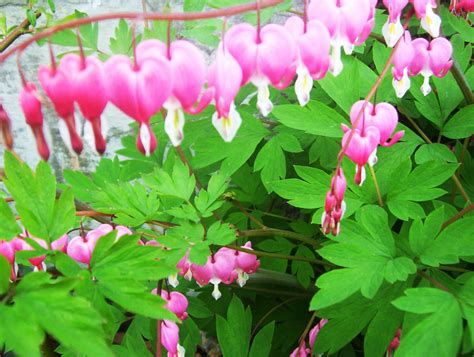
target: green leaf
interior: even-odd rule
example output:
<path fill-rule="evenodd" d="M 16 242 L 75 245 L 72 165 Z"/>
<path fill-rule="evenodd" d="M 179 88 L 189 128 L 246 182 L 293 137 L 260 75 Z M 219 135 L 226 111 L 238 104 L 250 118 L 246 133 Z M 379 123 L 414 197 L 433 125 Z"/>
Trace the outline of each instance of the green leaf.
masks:
<path fill-rule="evenodd" d="M 455 356 L 458 352 L 462 336 L 462 319 L 460 307 L 454 296 L 447 292 L 433 288 L 413 288 L 405 291 L 405 296 L 396 299 L 393 303 L 397 308 L 401 310 L 418 314 L 430 314 L 425 317 L 413 327 L 407 331 L 402 327 L 401 343 L 396 352 L 398 356 L 408 356 L 412 357 L 434 355 L 442 357 Z"/>
<path fill-rule="evenodd" d="M 415 155 L 415 160 L 417 164 L 423 164 L 433 160 L 447 162 L 457 162 L 457 158 L 453 152 L 449 150 L 447 146 L 442 144 L 435 143 L 433 144 L 427 144 L 420 146 Z"/>
<path fill-rule="evenodd" d="M 444 229 L 434 241 L 426 246 L 421 257 L 421 261 L 426 264 L 434 266 L 438 266 L 440 264 L 454 264 L 458 263 L 460 258 L 474 256 L 474 217 L 470 216 L 459 220 L 451 224 Z"/>
<path fill-rule="evenodd" d="M 0 220 L 2 223 L 0 226 L 0 238 L 8 241 L 12 239 L 17 236 L 21 232 L 21 228 L 17 224 L 15 216 L 10 208 L 6 202 L 0 197 Z"/>
<path fill-rule="evenodd" d="M 56 8 L 54 0 L 47 0 L 48 4 L 48 5 L 50 9 L 53 13 L 56 11 Z"/>
<path fill-rule="evenodd" d="M 312 278 L 314 277 L 314 270 L 309 262 L 299 261 L 292 261 L 292 274 L 296 275 L 297 280 L 303 287 L 308 288 Z M 314 255 L 312 251 L 307 247 L 303 246 L 299 246 L 297 250 L 295 255 L 298 256 L 307 258 L 314 259 Z"/>
<path fill-rule="evenodd" d="M 454 139 L 459 139 L 469 137 L 474 131 L 474 120 L 472 119 L 474 116 L 474 103 L 463 108 L 456 113 L 446 124 L 442 130 L 442 135 L 449 138 Z"/>
<path fill-rule="evenodd" d="M 10 282 L 9 283 L 11 270 L 12 268 L 9 263 L 3 255 L 0 255 L 0 295 L 1 295 L 5 294 L 8 290 Z"/>
<path fill-rule="evenodd" d="M 331 108 L 320 102 L 315 101 L 311 101 L 307 107 L 301 107 L 295 104 L 289 105 L 283 105 L 275 106 L 272 113 L 278 120 L 281 123 L 286 126 L 294 129 L 301 130 L 309 134 L 338 138 L 342 137 L 343 133 L 340 125 L 347 122 L 341 115 Z"/>
<path fill-rule="evenodd" d="M 111 244 L 115 236 L 111 234 L 100 239 L 93 253 L 91 264 L 92 274 L 98 282 L 98 288 L 101 294 L 131 312 L 156 319 L 168 319 L 175 320 L 174 315 L 164 308 L 164 301 L 159 296 L 151 294 L 146 283 L 150 280 L 155 281 L 163 279 L 176 272 L 175 268 L 168 265 L 163 260 L 157 260 L 162 250 L 158 247 L 143 246 L 137 244 L 138 236 L 122 236 L 118 242 Z"/>
<path fill-rule="evenodd" d="M 131 55 L 132 49 L 132 40 L 133 34 L 127 23 L 124 19 L 120 19 L 118 24 L 115 30 L 115 37 L 110 37 L 109 47 L 113 54 L 118 54 Z"/>
<path fill-rule="evenodd" d="M 19 285 L 15 296 L 13 309 L 23 314 L 34 324 L 38 325 L 49 334 L 59 341 L 62 345 L 78 353 L 89 355 L 112 356 L 113 354 L 105 342 L 100 315 L 95 311 L 87 300 L 72 295 L 71 291 L 79 281 L 71 279 L 57 279 L 53 281 L 46 273 L 33 273 L 25 276 Z M 12 329 L 18 328 L 15 322 L 15 326 L 6 326 Z M 31 289 L 32 284 L 35 288 Z"/>
<path fill-rule="evenodd" d="M 18 161 L 10 152 L 5 152 L 5 173 L 6 175 L 5 184 L 15 201 L 15 206 L 22 219 L 23 226 L 34 236 L 50 242 L 58 238 L 68 231 L 75 224 L 75 210 L 72 193 L 68 190 L 62 193 L 58 200 L 56 200 L 56 179 L 47 163 L 41 161 L 38 165 L 35 173 L 25 164 Z"/>
<path fill-rule="evenodd" d="M 37 20 L 35 12 L 31 9 L 27 9 L 26 12 L 26 16 L 28 20 L 32 27 L 35 27 L 36 25 Z"/>
<path fill-rule="evenodd" d="M 286 160 L 284 152 L 285 151 L 296 153 L 303 151 L 298 141 L 294 136 L 284 133 L 280 133 L 265 144 L 256 157 L 254 165 L 254 171 L 261 171 L 261 178 L 264 185 L 268 192 L 272 192 L 271 185 L 272 182 L 286 177 Z"/>
<path fill-rule="evenodd" d="M 195 133 L 193 149 L 195 153 L 192 158 L 191 165 L 194 169 L 198 169 L 206 167 L 216 163 L 221 162 L 221 172 L 223 175 L 230 176 L 242 166 L 254 152 L 257 146 L 264 137 L 269 134 L 268 130 L 264 128 L 261 122 L 245 112 L 241 112 L 243 122 L 234 140 L 230 143 L 224 142 L 215 129 L 211 127 L 210 120 L 202 120 L 193 122 L 186 125 Z"/>
<path fill-rule="evenodd" d="M 270 356 L 272 345 L 273 336 L 275 324 L 274 320 L 272 322 L 263 327 L 257 334 L 254 339 L 250 350 L 249 357 L 263 357 Z"/>
<path fill-rule="evenodd" d="M 249 340 L 252 322 L 252 314 L 250 308 L 245 309 L 243 304 L 239 298 L 234 294 L 227 311 L 227 320 L 218 315 L 216 321 L 217 337 L 224 357 L 246 357 L 249 350 Z"/>
<path fill-rule="evenodd" d="M 318 251 L 323 258 L 345 268 L 330 271 L 320 276 L 316 284 L 320 289 L 312 299 L 310 308 L 316 310 L 330 306 L 345 299 L 360 290 L 364 297 L 372 299 L 378 291 L 384 280 L 392 284 L 397 281 L 406 281 L 410 275 L 416 273 L 416 265 L 410 258 L 402 256 L 397 258 L 392 232 L 389 228 L 387 215 L 384 210 L 376 206 L 364 206 L 361 211 L 358 223 L 346 219 L 336 243 L 326 245 Z"/>
<path fill-rule="evenodd" d="M 186 165 L 181 162 L 176 160 L 173 167 L 172 174 L 168 174 L 163 168 L 157 168 L 152 174 L 143 177 L 145 183 L 155 190 L 159 194 L 166 197 L 180 198 L 183 201 L 188 201 L 193 193 L 196 185 L 196 181 L 193 175 L 190 175 L 189 170 Z"/>
<path fill-rule="evenodd" d="M 219 222 L 215 222 L 207 231 L 206 236 L 208 241 L 212 243 L 217 245 L 222 246 L 229 244 L 233 242 L 237 239 L 235 230 L 230 225 L 226 224 L 222 224 Z"/>

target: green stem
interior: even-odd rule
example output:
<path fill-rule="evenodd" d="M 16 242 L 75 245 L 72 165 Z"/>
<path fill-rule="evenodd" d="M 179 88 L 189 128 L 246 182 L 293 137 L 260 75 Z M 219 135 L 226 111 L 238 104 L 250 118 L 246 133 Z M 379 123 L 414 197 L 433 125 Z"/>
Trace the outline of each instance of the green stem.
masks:
<path fill-rule="evenodd" d="M 460 211 L 455 215 L 445 222 L 443 223 L 442 228 L 443 229 L 444 229 L 451 224 L 455 222 L 461 218 L 466 214 L 471 211 L 474 210 L 474 204 L 471 203 L 471 204 L 466 207 Z"/>
<path fill-rule="evenodd" d="M 317 243 L 315 240 L 300 234 L 290 231 L 283 230 L 279 229 L 269 228 L 264 228 L 262 229 L 258 229 L 238 232 L 240 237 L 259 237 L 276 236 L 280 236 L 298 241 L 309 244 L 314 247 L 316 247 Z"/>
<path fill-rule="evenodd" d="M 374 183 L 375 189 L 377 194 L 378 200 L 380 207 L 383 207 L 384 205 L 380 189 L 376 176 L 374 169 L 371 165 L 369 165 L 369 169 Z"/>
<path fill-rule="evenodd" d="M 433 278 L 423 271 L 419 270 L 418 272 L 417 270 L 417 274 L 422 277 L 428 281 L 433 285 L 438 288 L 447 292 L 449 292 L 449 289 L 445 286 Z"/>
<path fill-rule="evenodd" d="M 462 72 L 459 66 L 456 62 L 454 62 L 451 68 L 451 72 L 458 85 L 462 92 L 468 104 L 474 104 L 474 95 L 465 76 Z"/>
<path fill-rule="evenodd" d="M 309 258 L 305 257 L 295 256 L 282 254 L 266 252 L 243 248 L 238 246 L 228 245 L 225 247 L 235 250 L 262 257 L 267 257 L 276 259 L 280 259 L 298 261 L 308 262 L 312 264 L 319 265 L 334 267 L 334 265 L 328 262 L 322 260 Z"/>

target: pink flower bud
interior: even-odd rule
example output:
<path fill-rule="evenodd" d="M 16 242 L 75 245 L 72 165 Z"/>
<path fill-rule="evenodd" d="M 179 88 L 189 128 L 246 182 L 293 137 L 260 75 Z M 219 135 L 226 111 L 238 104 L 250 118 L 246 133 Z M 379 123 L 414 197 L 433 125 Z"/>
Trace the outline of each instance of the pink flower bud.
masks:
<path fill-rule="evenodd" d="M 11 121 L 1 102 L 1 98 L 0 100 L 0 131 L 2 134 L 3 138 L 3 142 L 5 146 L 8 150 L 12 150 L 13 148 L 13 138 L 12 134 Z"/>
<path fill-rule="evenodd" d="M 35 137 L 38 151 L 43 160 L 48 160 L 50 153 L 49 149 L 43 130 L 43 115 L 41 105 L 40 97 L 35 84 L 30 82 L 25 84 L 20 93 L 20 104 L 26 120 L 26 122 L 31 128 Z"/>
<path fill-rule="evenodd" d="M 327 319 L 321 319 L 319 323 L 317 324 L 310 330 L 309 335 L 309 344 L 312 351 L 314 348 L 314 346 L 317 336 L 322 328 L 328 321 Z"/>

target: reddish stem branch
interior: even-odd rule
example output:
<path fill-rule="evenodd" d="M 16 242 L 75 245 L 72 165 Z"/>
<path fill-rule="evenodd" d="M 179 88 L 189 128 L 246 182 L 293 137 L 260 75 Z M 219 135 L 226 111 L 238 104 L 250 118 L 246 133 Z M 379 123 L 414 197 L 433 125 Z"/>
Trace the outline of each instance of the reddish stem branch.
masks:
<path fill-rule="evenodd" d="M 130 12 L 110 13 L 77 19 L 50 27 L 34 35 L 16 46 L 11 48 L 0 55 L 0 64 L 8 58 L 14 53 L 25 49 L 34 42 L 50 36 L 60 31 L 77 27 L 83 25 L 101 21 L 122 19 L 135 20 L 146 20 L 179 21 L 188 21 L 232 16 L 238 14 L 256 10 L 257 8 L 261 9 L 271 7 L 284 1 L 282 0 L 260 0 L 258 4 L 255 2 L 219 9 L 202 12 L 176 13 L 136 13 Z"/>

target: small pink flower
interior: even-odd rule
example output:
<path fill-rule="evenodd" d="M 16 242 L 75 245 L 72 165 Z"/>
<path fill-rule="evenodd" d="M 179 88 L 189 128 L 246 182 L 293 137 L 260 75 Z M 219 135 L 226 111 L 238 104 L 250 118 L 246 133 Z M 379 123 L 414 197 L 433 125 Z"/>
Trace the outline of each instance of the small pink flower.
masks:
<path fill-rule="evenodd" d="M 246 23 L 242 23 L 234 26 L 227 32 L 224 39 L 226 48 L 238 62 L 242 70 L 242 86 L 250 81 L 257 87 L 257 106 L 263 116 L 267 116 L 272 111 L 273 105 L 270 99 L 269 84 L 278 89 L 284 89 L 289 85 L 295 74 L 295 61 L 297 57 L 297 51 L 295 42 L 289 32 L 282 26 L 274 24 L 270 24 L 258 29 Z"/>
<path fill-rule="evenodd" d="M 43 118 L 42 107 L 39 94 L 36 86 L 33 82 L 25 83 L 20 93 L 20 104 L 26 120 L 26 122 L 31 128 L 35 137 L 38 151 L 43 160 L 48 160 L 50 153 L 48 145 L 43 132 Z"/>
<path fill-rule="evenodd" d="M 168 357 L 172 356 L 175 357 L 179 356 L 178 348 L 179 344 L 179 329 L 178 325 L 174 322 L 169 320 L 164 320 L 161 324 L 161 343 L 164 348 L 168 351 Z"/>
<path fill-rule="evenodd" d="M 357 44 L 360 37 L 366 37 L 368 23 L 373 22 L 373 1 L 369 0 L 313 0 L 310 4 L 308 10 L 309 19 L 321 21 L 327 28 L 331 36 L 331 42 L 332 48 L 330 70 L 336 77 L 342 71 L 343 65 L 341 59 L 341 48 L 344 47 L 346 54 L 351 54 L 355 44 Z"/>
<path fill-rule="evenodd" d="M 349 137 L 352 135 L 352 138 L 348 145 L 347 149 L 345 151 L 346 156 L 357 165 L 356 170 L 355 183 L 361 186 L 365 179 L 365 170 L 364 168 L 365 164 L 369 162 L 369 158 L 374 154 L 380 141 L 380 132 L 376 127 L 368 126 L 362 131 L 358 129 L 353 129 L 345 133 L 342 140 L 342 146 L 345 147 Z"/>
<path fill-rule="evenodd" d="M 395 336 L 391 342 L 387 350 L 388 352 L 392 352 L 398 348 L 400 343 L 400 341 L 401 329 L 399 328 L 396 333 Z"/>
<path fill-rule="evenodd" d="M 398 123 L 398 113 L 392 105 L 388 103 L 379 103 L 374 107 L 370 102 L 365 107 L 362 119 L 360 120 L 355 128 L 361 131 L 370 126 L 377 128 L 380 134 L 380 139 L 379 144 L 386 147 L 394 145 L 397 142 L 403 137 L 404 131 L 397 132 L 390 141 L 390 139 Z M 362 100 L 357 102 L 352 106 L 350 114 L 351 122 L 354 125 L 361 110 L 364 105 L 364 101 Z M 343 130 L 347 131 L 351 130 L 343 125 Z"/>
<path fill-rule="evenodd" d="M 234 271 L 234 262 L 225 255 L 216 255 L 218 254 L 209 257 L 207 262 L 204 266 L 193 264 L 191 264 L 191 270 L 194 278 L 200 286 L 204 286 L 210 283 L 214 285 L 214 289 L 212 295 L 217 301 L 222 295 L 219 290 L 219 283 L 229 284 L 235 280 L 237 274 Z"/>
<path fill-rule="evenodd" d="M 433 37 L 438 37 L 440 32 L 441 19 L 438 15 L 434 13 L 433 9 L 437 7 L 436 0 L 410 0 L 414 7 L 416 15 L 421 20 L 421 24 L 422 28 L 426 31 Z"/>
<path fill-rule="evenodd" d="M 411 86 L 410 79 L 408 75 L 408 71 L 411 64 L 415 56 L 415 51 L 412 44 L 411 36 L 409 31 L 405 31 L 395 52 L 392 60 L 393 66 L 392 71 L 393 79 L 392 83 L 398 98 L 402 98 Z"/>
<path fill-rule="evenodd" d="M 196 114 L 203 110 L 209 103 L 212 98 L 212 91 L 208 90 L 203 93 L 201 99 L 200 97 L 206 78 L 206 66 L 204 57 L 199 49 L 189 41 L 181 40 L 175 41 L 171 43 L 169 49 L 160 40 L 147 40 L 140 43 L 137 47 L 137 60 L 140 65 L 147 57 L 164 59 L 170 64 L 172 75 L 172 87 L 171 94 L 163 106 L 167 109 L 167 115 L 165 119 L 165 130 L 174 146 L 179 146 L 183 138 L 183 129 L 185 120 L 183 110 L 192 114 Z"/>
<path fill-rule="evenodd" d="M 65 71 L 64 66 L 60 66 L 56 68 L 50 68 L 41 64 L 38 69 L 38 78 L 44 90 L 50 99 L 58 115 L 65 122 L 70 138 L 71 146 L 78 155 L 82 152 L 83 148 L 82 140 L 77 132 L 74 114 L 74 103 L 75 99 L 74 84 L 70 74 Z"/>
<path fill-rule="evenodd" d="M 313 86 L 313 80 L 318 80 L 323 78 L 326 74 L 329 68 L 330 35 L 325 26 L 320 22 L 316 20 L 310 21 L 305 25 L 302 19 L 296 16 L 292 16 L 286 21 L 285 26 L 293 36 L 297 44 L 298 53 L 297 64 L 297 79 L 295 83 L 295 91 L 300 105 L 303 106 L 307 104 L 310 98 L 310 93 Z M 317 46 L 313 45 L 317 42 Z"/>
<path fill-rule="evenodd" d="M 105 65 L 105 72 L 107 75 L 107 84 L 110 97 L 110 101 L 126 114 L 139 123 L 139 134 L 137 138 L 137 146 L 142 153 L 146 155 L 153 153 L 156 148 L 156 138 L 149 124 L 150 118 L 160 110 L 171 93 L 172 85 L 171 79 L 172 75 L 171 68 L 167 61 L 159 57 L 155 58 L 148 57 L 143 60 L 137 65 L 131 63 L 128 57 L 121 55 L 117 55 L 110 58 Z"/>
<path fill-rule="evenodd" d="M 299 347 L 296 348 L 290 355 L 290 357 L 306 357 L 311 354 L 311 350 L 306 347 L 306 344 L 303 340 Z"/>
<path fill-rule="evenodd" d="M 70 77 L 73 84 L 74 98 L 80 109 L 84 117 L 91 126 L 95 143 L 95 147 L 98 153 L 103 154 L 106 148 L 106 144 L 103 131 L 105 131 L 101 120 L 101 116 L 108 102 L 108 93 L 106 83 L 106 76 L 103 63 L 98 59 L 91 56 L 84 58 L 74 54 L 68 54 L 62 58 L 60 66 Z"/>
<path fill-rule="evenodd" d="M 444 38 L 437 38 L 429 42 L 423 38 L 417 38 L 412 43 L 415 53 L 414 57 L 409 69 L 410 76 L 414 76 L 420 74 L 425 78 L 421 89 L 424 95 L 428 95 L 431 91 L 431 87 L 429 84 L 429 80 L 432 75 L 439 77 L 443 77 L 450 69 L 453 63 L 451 58 L 453 50 L 450 42 Z"/>
<path fill-rule="evenodd" d="M 235 250 L 224 247 L 218 250 L 215 255 L 217 257 L 222 257 L 222 259 L 227 259 L 232 262 L 235 272 L 231 276 L 225 283 L 227 284 L 231 283 L 236 279 L 239 286 L 243 287 L 246 283 L 249 278 L 249 274 L 254 274 L 260 265 L 260 262 L 255 255 L 248 253 Z M 246 244 L 240 247 L 247 249 L 252 250 L 252 245 L 249 240 Z M 237 275 L 237 278 L 234 276 Z"/>
<path fill-rule="evenodd" d="M 388 47 L 394 47 L 398 40 L 400 39 L 404 32 L 403 27 L 400 20 L 401 14 L 403 10 L 406 6 L 408 4 L 408 0 L 383 0 L 383 5 L 387 8 L 389 15 L 387 22 L 383 25 L 382 29 L 382 33 L 385 39 L 385 41 Z"/>
<path fill-rule="evenodd" d="M 209 85 L 214 91 L 214 98 L 216 110 L 212 117 L 212 122 L 224 141 L 229 142 L 233 140 L 242 122 L 241 116 L 237 111 L 234 102 L 235 97 L 239 91 L 242 79 L 242 70 L 233 56 L 224 48 L 224 44 L 222 43 L 218 46 L 216 58 L 210 68 L 208 81 Z"/>

